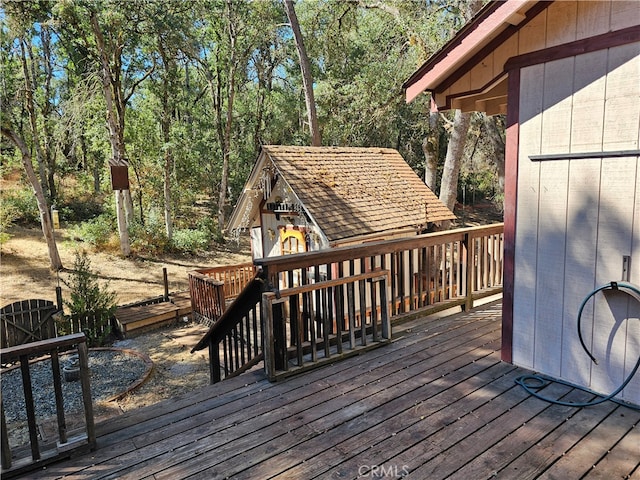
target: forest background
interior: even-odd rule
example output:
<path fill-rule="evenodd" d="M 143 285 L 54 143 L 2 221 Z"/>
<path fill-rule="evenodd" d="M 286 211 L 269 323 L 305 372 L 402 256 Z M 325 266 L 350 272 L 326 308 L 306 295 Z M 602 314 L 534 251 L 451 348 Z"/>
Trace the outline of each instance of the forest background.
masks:
<path fill-rule="evenodd" d="M 486 199 L 501 208 L 504 148 L 504 118 L 474 114 L 431 114 L 428 94 L 407 105 L 401 84 L 482 7 L 478 0 L 303 0 L 294 4 L 289 0 L 50 0 L 4 1 L 0 7 L 1 124 L 0 171 L 3 181 L 0 208 L 0 244 L 25 233 L 23 227 L 40 226 L 48 247 L 49 267 L 56 272 L 67 266 L 58 253 L 50 212 L 56 210 L 70 238 L 98 252 L 137 257 L 167 254 L 198 254 L 224 245 L 224 224 L 239 195 L 263 144 L 374 146 L 396 148 L 415 171 L 449 205 Z M 113 191 L 113 183 L 121 182 L 124 168 L 128 189 Z M 309 92 L 316 117 L 310 116 Z M 312 84 L 305 83 L 305 65 Z M 296 23 L 301 37 L 294 35 Z"/>

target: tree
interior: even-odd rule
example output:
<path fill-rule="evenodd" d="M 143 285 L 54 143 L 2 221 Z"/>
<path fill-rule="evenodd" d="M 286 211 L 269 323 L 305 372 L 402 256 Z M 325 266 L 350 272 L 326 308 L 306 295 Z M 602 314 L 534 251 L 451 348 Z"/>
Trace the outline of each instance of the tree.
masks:
<path fill-rule="evenodd" d="M 64 268 L 57 247 L 50 214 L 50 204 L 47 197 L 50 192 L 47 181 L 50 177 L 46 171 L 47 167 L 42 145 L 41 123 L 36 106 L 36 59 L 31 45 L 29 21 L 37 21 L 46 17 L 46 12 L 40 9 L 40 5 L 29 5 L 15 4 L 8 12 L 13 29 L 10 33 L 3 30 L 2 64 L 7 70 L 6 74 L 3 70 L 2 95 L 1 101 L 3 105 L 1 121 L 1 134 L 17 148 L 21 157 L 21 162 L 35 196 L 39 214 L 41 228 L 47 245 L 51 269 L 57 271 Z M 37 174 L 33 166 L 32 150 L 35 150 L 40 175 Z M 12 59 L 11 50 L 19 45 L 19 61 Z M 50 68 L 50 60 L 45 59 L 46 69 Z M 27 143 L 26 136 L 30 136 L 31 144 Z M 51 81 L 48 76 L 46 81 Z M 44 102 L 49 102 L 47 97 Z M 47 106 L 44 112 L 48 112 Z"/>
<path fill-rule="evenodd" d="M 107 124 L 112 154 L 110 165 L 117 168 L 128 168 L 128 162 L 126 158 L 124 139 L 124 130 L 126 102 L 122 97 L 121 85 L 119 81 L 122 60 L 120 54 L 121 45 L 114 45 L 113 56 L 118 70 L 113 72 L 110 64 L 104 37 L 98 23 L 97 14 L 92 8 L 89 13 L 91 26 L 95 39 L 101 66 L 101 75 L 107 112 Z M 131 252 L 127 218 L 125 211 L 125 204 L 131 202 L 127 179 L 127 188 L 117 189 L 115 193 L 116 211 L 121 252 L 125 256 L 129 256 Z M 128 198 L 125 192 L 129 193 Z"/>
<path fill-rule="evenodd" d="M 131 9 L 129 3 L 116 0 L 106 0 L 99 3 L 84 2 L 72 3 L 61 1 L 57 3 L 55 13 L 61 29 L 67 36 L 65 45 L 69 50 L 80 49 L 83 54 L 83 60 L 90 63 L 92 68 L 87 68 L 88 73 L 98 72 L 101 80 L 106 110 L 106 122 L 111 150 L 110 165 L 123 172 L 123 180 L 115 191 L 116 212 L 121 251 L 124 256 L 130 256 L 131 250 L 128 227 L 133 218 L 133 208 L 128 180 L 128 164 L 125 141 L 125 120 L 128 103 L 138 87 L 153 71 L 153 65 L 149 65 L 139 47 L 140 37 L 139 26 L 145 22 L 144 2 L 139 2 L 138 8 Z"/>
<path fill-rule="evenodd" d="M 47 245 L 50 262 L 50 268 L 55 271 L 62 269 L 63 265 L 59 255 L 53 231 L 53 228 L 49 211 L 49 206 L 45 197 L 43 188 L 34 170 L 30 152 L 24 140 L 14 131 L 4 126 L 1 127 L 1 133 L 15 145 L 20 151 L 24 168 L 35 194 L 40 214 L 42 231 Z"/>
<path fill-rule="evenodd" d="M 316 107 L 313 89 L 313 79 L 311 71 L 310 62 L 305 48 L 302 34 L 298 20 L 292 0 L 284 0 L 284 4 L 287 16 L 292 29 L 299 58 L 300 67 L 302 75 L 303 87 L 311 137 L 313 146 L 318 146 L 322 145 L 321 136 L 317 118 Z"/>
<path fill-rule="evenodd" d="M 454 116 L 453 124 L 446 154 L 442 177 L 439 198 L 452 212 L 456 202 L 458 181 L 462 157 L 467 137 L 467 133 L 469 129 L 471 114 L 456 110 Z"/>

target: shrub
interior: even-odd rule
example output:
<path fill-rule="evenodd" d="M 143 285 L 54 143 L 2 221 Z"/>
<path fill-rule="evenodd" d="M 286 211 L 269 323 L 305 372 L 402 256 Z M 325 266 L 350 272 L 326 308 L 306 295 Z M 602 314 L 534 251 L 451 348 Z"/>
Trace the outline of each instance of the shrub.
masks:
<path fill-rule="evenodd" d="M 84 222 L 70 229 L 72 236 L 76 237 L 98 249 L 100 249 L 110 244 L 111 236 L 117 235 L 116 220 L 107 214 L 102 214 L 95 218 Z"/>
<path fill-rule="evenodd" d="M 117 308 L 115 292 L 110 291 L 108 281 L 104 286 L 100 286 L 95 274 L 91 269 L 91 264 L 86 252 L 75 254 L 74 269 L 68 280 L 63 282 L 70 290 L 70 300 L 63 302 L 68 307 L 70 315 L 63 319 L 60 329 L 69 334 L 72 329 L 70 325 L 74 322 L 79 322 L 81 330 L 86 334 L 89 346 L 101 346 L 109 333 L 110 320 Z"/>
<path fill-rule="evenodd" d="M 149 214 L 147 221 L 144 225 L 138 222 L 132 224 L 129 230 L 132 249 L 139 254 L 146 254 L 153 255 L 165 253 L 169 250 L 170 246 L 165 232 L 165 228 L 160 218 L 157 215 Z"/>
<path fill-rule="evenodd" d="M 13 224 L 20 215 L 15 206 L 5 203 L 3 200 L 0 204 L 0 245 L 4 244 L 11 236 L 7 231 Z"/>
<path fill-rule="evenodd" d="M 200 251 L 206 250 L 209 245 L 210 239 L 210 233 L 204 230 L 178 229 L 173 231 L 172 245 L 175 250 L 182 253 L 194 254 Z"/>
<path fill-rule="evenodd" d="M 40 215 L 35 196 L 32 190 L 28 189 L 21 189 L 7 192 L 3 192 L 3 196 L 2 201 L 3 207 L 16 213 L 14 221 L 18 223 L 31 224 L 40 225 Z"/>

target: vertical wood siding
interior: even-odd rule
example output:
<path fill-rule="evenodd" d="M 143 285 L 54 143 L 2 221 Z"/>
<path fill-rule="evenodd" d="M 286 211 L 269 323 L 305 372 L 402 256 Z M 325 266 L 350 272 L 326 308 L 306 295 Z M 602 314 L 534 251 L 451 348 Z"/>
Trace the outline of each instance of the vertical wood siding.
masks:
<path fill-rule="evenodd" d="M 621 278 L 623 255 L 632 255 L 631 283 L 640 284 L 640 167 L 638 157 L 567 159 L 531 161 L 529 155 L 639 150 L 640 128 L 640 44 L 636 43 L 528 67 L 521 70 L 518 200 L 516 224 L 513 361 L 518 364 L 608 393 L 617 387 L 631 370 L 640 354 L 640 305 L 620 292 L 599 293 L 587 306 L 583 315 L 583 335 L 600 364 L 593 366 L 580 346 L 576 330 L 576 315 L 582 300 L 596 287 Z M 547 12 L 547 47 L 588 35 L 592 28 L 599 34 L 615 21 L 629 23 L 605 2 L 594 5 L 554 2 Z M 621 394 L 621 398 L 640 405 L 640 378 L 635 378 Z M 624 2 L 621 9 L 630 7 Z"/>

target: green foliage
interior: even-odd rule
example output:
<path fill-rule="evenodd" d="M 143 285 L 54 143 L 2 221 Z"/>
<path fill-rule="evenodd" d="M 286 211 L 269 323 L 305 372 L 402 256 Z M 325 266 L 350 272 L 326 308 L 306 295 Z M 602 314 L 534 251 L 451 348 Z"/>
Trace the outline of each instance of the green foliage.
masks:
<path fill-rule="evenodd" d="M 131 241 L 131 246 L 134 251 L 139 254 L 152 255 L 157 255 L 169 252 L 170 246 L 166 234 L 164 225 L 161 217 L 153 210 L 147 217 L 145 223 L 135 222 L 130 226 L 129 230 Z"/>
<path fill-rule="evenodd" d="M 104 327 L 108 325 L 117 308 L 115 292 L 110 291 L 108 282 L 101 286 L 91 268 L 91 264 L 86 252 L 76 253 L 73 271 L 67 281 L 62 280 L 70 290 L 70 299 L 63 302 L 69 311 L 70 316 L 81 324 L 90 346 L 97 346 L 102 344 L 106 336 Z M 67 318 L 65 322 L 71 321 Z"/>
<path fill-rule="evenodd" d="M 175 251 L 185 254 L 195 254 L 206 250 L 210 243 L 211 236 L 209 232 L 200 229 L 196 230 L 188 229 L 182 229 L 173 231 L 172 245 Z"/>
<path fill-rule="evenodd" d="M 103 249 L 112 242 L 112 237 L 115 235 L 116 221 L 114 216 L 107 214 L 103 214 L 70 228 L 70 232 L 72 236 L 85 242 L 97 249 Z"/>
<path fill-rule="evenodd" d="M 221 240 L 222 226 L 199 227 L 195 204 L 206 197 L 209 213 L 217 213 L 224 150 L 229 147 L 229 175 L 225 212 L 232 210 L 256 159 L 261 144 L 309 144 L 309 136 L 297 54 L 281 0 L 260 1 L 104 0 L 97 2 L 54 0 L 33 2 L 6 2 L 6 27 L 0 28 L 0 64 L 4 70 L 0 94 L 4 118 L 25 140 L 32 153 L 37 151 L 24 102 L 25 87 L 21 62 L 20 42 L 30 45 L 29 66 L 33 73 L 37 124 L 45 159 L 42 170 L 34 158 L 34 166 L 42 184 L 58 186 L 58 194 L 51 194 L 64 222 L 82 222 L 75 234 L 97 248 L 109 248 L 117 232 L 109 181 L 108 160 L 112 154 L 105 122 L 106 108 L 96 39 L 88 18 L 94 10 L 113 69 L 119 76 L 126 109 L 121 114 L 136 223 L 130 227 L 134 252 L 197 251 L 206 240 Z M 440 48 L 469 15 L 470 0 L 417 2 L 413 0 L 367 3 L 329 0 L 295 3 L 311 64 L 323 145 L 378 146 L 396 148 L 419 175 L 424 176 L 424 157 L 420 146 L 428 131 L 425 113 L 429 107 L 426 94 L 407 105 L 400 85 L 432 54 Z M 5 196 L 9 210 L 20 212 L 15 221 L 36 224 L 40 219 L 31 190 Z M 486 149 L 477 148 L 469 181 L 486 192 L 492 191 L 479 169 L 491 168 Z M 164 210 L 166 185 L 171 191 L 170 203 L 176 239 L 169 245 L 162 216 L 151 213 Z M 17 155 L 3 144 L 2 165 L 21 164 Z"/>
<path fill-rule="evenodd" d="M 2 193 L 2 208 L 8 212 L 12 212 L 13 222 L 29 225 L 39 225 L 40 220 L 40 216 L 36 200 L 32 190 L 26 188 L 16 189 L 17 190 L 6 191 Z"/>
<path fill-rule="evenodd" d="M 0 245 L 4 244 L 11 236 L 7 231 L 14 223 L 20 214 L 16 207 L 3 201 L 0 201 Z"/>
<path fill-rule="evenodd" d="M 61 218 L 68 222 L 79 222 L 93 219 L 104 213 L 105 207 L 105 200 L 103 195 L 97 195 L 90 192 L 80 185 L 75 187 L 77 188 L 65 190 L 63 195 L 59 197 L 57 205 Z"/>

